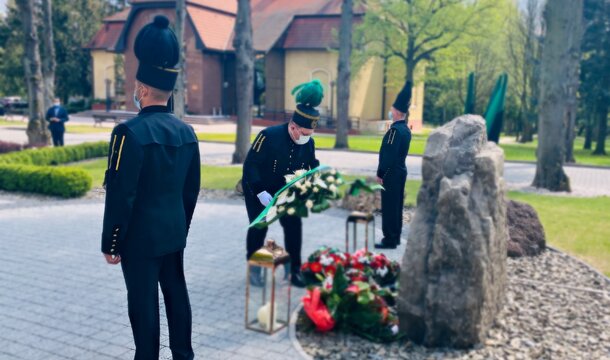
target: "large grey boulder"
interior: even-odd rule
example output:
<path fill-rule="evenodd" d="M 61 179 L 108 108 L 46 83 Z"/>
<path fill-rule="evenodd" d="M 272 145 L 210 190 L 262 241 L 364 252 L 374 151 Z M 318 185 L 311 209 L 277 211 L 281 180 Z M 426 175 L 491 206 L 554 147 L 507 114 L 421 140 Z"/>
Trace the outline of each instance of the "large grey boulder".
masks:
<path fill-rule="evenodd" d="M 502 305 L 506 283 L 506 259 L 508 235 L 506 217 L 505 185 L 502 177 L 504 158 L 503 151 L 496 145 L 487 141 L 485 123 L 480 116 L 466 115 L 458 118 L 433 132 L 428 139 L 422 165 L 423 182 L 418 195 L 417 207 L 410 231 L 401 271 L 398 304 L 401 330 L 406 332 L 413 341 L 430 346 L 446 346 L 460 348 L 467 348 L 483 341 L 489 328 Z"/>

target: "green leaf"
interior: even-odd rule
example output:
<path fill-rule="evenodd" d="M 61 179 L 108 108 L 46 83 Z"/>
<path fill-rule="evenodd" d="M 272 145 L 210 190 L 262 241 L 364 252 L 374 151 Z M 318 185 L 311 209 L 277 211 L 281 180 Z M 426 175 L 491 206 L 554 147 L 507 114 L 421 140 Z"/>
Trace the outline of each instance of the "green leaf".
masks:
<path fill-rule="evenodd" d="M 340 264 L 338 264 L 336 270 L 333 281 L 333 293 L 339 294 L 343 295 L 349 285 L 347 277 L 345 276 L 345 272 L 343 266 Z"/>

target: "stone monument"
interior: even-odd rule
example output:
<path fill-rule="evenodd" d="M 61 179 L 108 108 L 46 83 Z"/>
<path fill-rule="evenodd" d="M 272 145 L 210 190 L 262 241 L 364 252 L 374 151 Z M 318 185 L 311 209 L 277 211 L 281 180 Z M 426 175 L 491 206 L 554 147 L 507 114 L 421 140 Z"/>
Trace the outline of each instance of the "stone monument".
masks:
<path fill-rule="evenodd" d="M 401 330 L 407 333 L 411 340 L 429 346 L 445 346 L 459 348 L 467 348 L 483 341 L 489 328 L 502 306 L 506 283 L 506 262 L 508 232 L 506 218 L 505 184 L 503 178 L 504 154 L 496 144 L 487 141 L 485 122 L 480 116 L 466 115 L 457 118 L 431 133 L 426 146 L 422 167 L 423 182 L 419 191 L 416 211 L 412 222 L 401 272 L 398 305 Z"/>

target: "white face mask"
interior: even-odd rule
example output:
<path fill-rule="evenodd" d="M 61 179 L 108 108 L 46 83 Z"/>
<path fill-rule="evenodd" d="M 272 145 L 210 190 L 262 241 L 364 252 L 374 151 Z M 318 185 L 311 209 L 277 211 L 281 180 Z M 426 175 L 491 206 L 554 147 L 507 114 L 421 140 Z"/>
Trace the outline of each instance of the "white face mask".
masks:
<path fill-rule="evenodd" d="M 303 145 L 307 143 L 308 143 L 311 138 L 311 136 L 300 135 L 299 139 L 294 142 L 299 145 Z"/>
<path fill-rule="evenodd" d="M 297 135 L 300 137 L 296 140 L 292 140 L 298 145 L 303 145 L 307 143 L 308 143 L 311 138 L 311 136 L 309 135 L 305 135 L 301 134 L 297 127 L 293 127 L 292 129 L 293 133 L 299 134 Z"/>
<path fill-rule="evenodd" d="M 135 90 L 134 88 L 133 99 L 134 104 L 138 110 L 139 112 L 141 109 L 141 104 L 140 100 L 137 99 L 137 94 L 136 96 L 137 91 L 137 87 Z"/>
<path fill-rule="evenodd" d="M 60 103 L 59 102 L 55 102 L 54 105 L 55 106 L 60 106 Z"/>

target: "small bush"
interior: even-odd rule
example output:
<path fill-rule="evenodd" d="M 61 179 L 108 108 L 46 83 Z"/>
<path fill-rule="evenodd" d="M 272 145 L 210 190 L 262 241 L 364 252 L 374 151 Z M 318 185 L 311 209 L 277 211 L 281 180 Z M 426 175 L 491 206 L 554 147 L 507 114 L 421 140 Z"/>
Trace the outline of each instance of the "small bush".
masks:
<path fill-rule="evenodd" d="M 15 143 L 10 142 L 0 141 L 0 154 L 8 153 L 10 152 L 19 151 L 23 149 L 23 147 L 21 144 Z"/>
<path fill-rule="evenodd" d="M 27 165 L 0 165 L 0 189 L 11 191 L 16 191 L 29 192 L 62 197 L 67 198 L 83 196 L 91 188 L 92 182 L 91 176 L 84 170 L 77 168 Z"/>
<path fill-rule="evenodd" d="M 62 197 L 66 198 L 82 196 L 92 187 L 92 178 L 85 170 L 69 167 L 56 167 L 51 165 L 64 164 L 94 158 L 108 156 L 108 142 L 96 142 L 64 147 L 44 148 L 38 148 L 12 152 L 0 155 L 0 190 L 29 192 Z"/>

